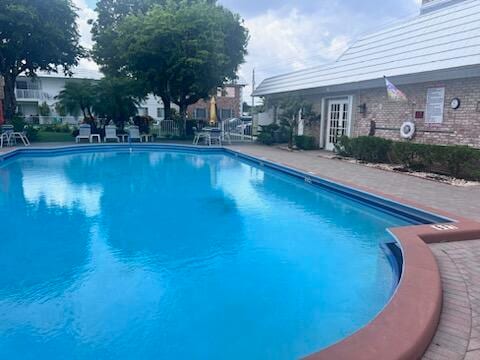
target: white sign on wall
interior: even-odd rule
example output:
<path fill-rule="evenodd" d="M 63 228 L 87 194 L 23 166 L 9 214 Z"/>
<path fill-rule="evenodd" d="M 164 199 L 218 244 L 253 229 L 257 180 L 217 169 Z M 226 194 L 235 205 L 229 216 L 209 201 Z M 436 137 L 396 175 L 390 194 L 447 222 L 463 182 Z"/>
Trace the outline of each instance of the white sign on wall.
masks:
<path fill-rule="evenodd" d="M 443 121 L 444 110 L 445 98 L 445 88 L 429 88 L 427 91 L 427 96 L 425 118 L 425 123 L 430 124 L 441 124 Z"/>

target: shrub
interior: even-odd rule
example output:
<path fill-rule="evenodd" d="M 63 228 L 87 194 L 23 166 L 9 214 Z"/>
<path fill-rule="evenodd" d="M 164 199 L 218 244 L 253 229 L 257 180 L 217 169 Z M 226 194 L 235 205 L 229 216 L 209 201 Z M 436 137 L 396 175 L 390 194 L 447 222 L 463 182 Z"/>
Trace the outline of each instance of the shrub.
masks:
<path fill-rule="evenodd" d="M 353 151 L 351 147 L 351 140 L 350 138 L 346 136 L 342 136 L 335 145 L 335 151 L 341 156 L 352 157 L 353 155 Z"/>
<path fill-rule="evenodd" d="M 445 161 L 447 167 L 450 174 L 456 177 L 471 180 L 480 180 L 480 151 L 466 146 L 450 146 L 448 151 L 444 151 Z"/>
<path fill-rule="evenodd" d="M 260 132 L 256 140 L 266 145 L 270 145 L 278 143 L 285 143 L 289 142 L 290 133 L 288 129 L 282 126 L 275 124 L 269 124 L 271 125 L 260 126 Z"/>
<path fill-rule="evenodd" d="M 362 137 L 350 139 L 351 138 L 342 137 L 336 146 L 336 151 L 343 156 L 350 156 L 360 160 L 376 163 L 381 162 L 385 162 L 397 164 L 401 164 L 407 168 L 418 171 L 419 170 L 447 175 L 468 180 L 480 180 L 480 151 L 476 149 L 466 146 L 447 146 L 422 144 L 407 142 L 395 142 L 375 137 Z"/>
<path fill-rule="evenodd" d="M 153 122 L 153 118 L 152 118 L 148 116 L 135 116 L 133 119 L 134 124 L 139 127 L 139 130 L 141 134 L 149 134 L 150 132 L 150 127 Z"/>
<path fill-rule="evenodd" d="M 279 126 L 275 124 L 269 124 L 271 125 L 260 126 L 260 131 L 257 138 L 257 141 L 263 144 L 268 145 L 272 145 L 276 142 L 275 139 L 275 132 L 279 130 Z"/>
<path fill-rule="evenodd" d="M 303 136 L 295 136 L 295 143 L 298 148 L 304 150 L 312 150 L 317 149 L 316 141 L 314 137 L 302 135 Z"/>
<path fill-rule="evenodd" d="M 389 162 L 390 158 L 389 157 L 392 146 L 392 141 L 381 138 L 364 136 L 350 139 L 343 137 L 340 139 L 339 143 L 336 147 L 343 156 L 351 156 L 359 160 L 377 163 L 382 163 Z"/>
<path fill-rule="evenodd" d="M 20 132 L 24 131 L 26 124 L 25 120 L 21 117 L 16 116 L 16 117 L 13 118 L 11 122 L 11 125 L 13 125 L 15 133 L 16 132 Z"/>
<path fill-rule="evenodd" d="M 33 142 L 38 140 L 38 134 L 39 130 L 32 125 L 28 125 L 26 126 L 25 126 L 24 130 L 29 141 Z"/>
<path fill-rule="evenodd" d="M 431 145 L 427 145 L 405 142 L 394 142 L 392 148 L 392 156 L 393 162 L 401 164 L 408 168 L 415 170 L 420 170 L 431 171 L 434 163 L 436 157 L 438 162 L 439 155 L 441 158 L 440 151 L 431 148 Z"/>

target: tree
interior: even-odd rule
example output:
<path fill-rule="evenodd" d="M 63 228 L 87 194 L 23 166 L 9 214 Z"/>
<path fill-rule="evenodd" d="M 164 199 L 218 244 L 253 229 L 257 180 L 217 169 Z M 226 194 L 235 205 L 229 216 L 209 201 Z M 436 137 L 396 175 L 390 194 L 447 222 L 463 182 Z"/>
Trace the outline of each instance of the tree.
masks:
<path fill-rule="evenodd" d="M 127 16 L 146 13 L 155 4 L 160 5 L 164 4 L 164 0 L 99 0 L 96 5 L 97 19 L 88 21 L 92 26 L 92 38 L 94 42 L 93 51 L 93 58 L 101 67 L 102 72 L 108 75 L 116 76 L 120 74 L 122 69 L 122 63 L 120 62 L 117 50 L 114 44 L 114 40 L 119 37 L 118 27 Z"/>
<path fill-rule="evenodd" d="M 183 1 L 167 0 L 163 6 L 155 6 L 147 13 L 127 17 L 118 26 L 118 37 L 113 41 L 125 70 L 148 85 L 148 89 L 161 98 L 165 106 L 166 116 L 169 117 L 169 104 L 172 102 L 179 106 L 181 117 L 185 122 L 187 107 L 201 99 L 206 99 L 229 79 L 235 79 L 238 68 L 244 61 L 248 39 L 248 33 L 239 16 L 220 6 L 214 1 L 201 0 Z"/>
<path fill-rule="evenodd" d="M 99 81 L 96 88 L 96 100 L 92 110 L 99 116 L 114 121 L 117 126 L 123 129 L 125 122 L 126 122 L 137 113 L 137 107 L 141 99 L 145 98 L 145 95 L 138 83 L 128 78 L 122 77 L 120 78 L 107 76 Z"/>
<path fill-rule="evenodd" d="M 280 116 L 280 125 L 287 129 L 289 136 L 289 140 L 288 147 L 293 148 L 294 137 L 295 131 L 298 127 L 300 116 L 307 122 L 313 121 L 317 119 L 317 115 L 315 113 L 312 109 L 312 104 L 306 101 L 299 97 L 295 96 L 290 96 L 280 100 L 278 105 L 281 111 Z"/>
<path fill-rule="evenodd" d="M 16 111 L 15 84 L 17 76 L 21 74 L 33 77 L 38 70 L 52 71 L 57 72 L 60 65 L 66 74 L 70 73 L 71 67 L 76 66 L 80 58 L 85 55 L 85 51 L 79 44 L 80 35 L 77 30 L 75 9 L 70 0 L 1 0 L 0 5 L 0 75 L 4 77 L 5 100 L 5 115 L 8 120 L 12 119 Z"/>
<path fill-rule="evenodd" d="M 71 114 L 76 115 L 81 111 L 85 119 L 86 117 L 93 118 L 92 110 L 96 101 L 96 94 L 97 88 L 93 81 L 87 80 L 71 80 L 66 82 L 65 88 L 62 90 L 56 98 L 59 102 L 59 106 Z"/>
<path fill-rule="evenodd" d="M 38 106 L 39 115 L 42 116 L 50 116 L 51 112 L 50 108 L 46 102 L 44 101 L 43 103 Z"/>

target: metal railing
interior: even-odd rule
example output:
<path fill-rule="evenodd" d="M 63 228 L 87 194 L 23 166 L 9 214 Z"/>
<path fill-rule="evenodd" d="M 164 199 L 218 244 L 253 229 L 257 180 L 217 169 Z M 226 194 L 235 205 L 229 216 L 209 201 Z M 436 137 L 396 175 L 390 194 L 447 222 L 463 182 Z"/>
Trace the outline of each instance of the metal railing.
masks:
<path fill-rule="evenodd" d="M 180 136 L 180 128 L 178 123 L 172 120 L 162 120 L 157 122 L 152 126 L 152 128 L 153 132 L 157 134 L 158 137 Z"/>
<path fill-rule="evenodd" d="M 229 140 L 233 142 L 251 142 L 255 141 L 256 137 L 252 133 L 252 122 L 244 122 L 240 119 L 229 119 L 231 120 L 226 120 L 222 122 L 222 128 L 223 138 Z"/>
<path fill-rule="evenodd" d="M 16 89 L 15 91 L 17 100 L 18 99 L 25 99 L 44 100 L 48 100 L 52 99 L 52 96 L 47 93 L 40 90 L 28 89 Z"/>
<path fill-rule="evenodd" d="M 81 117 L 67 116 L 23 116 L 26 123 L 34 125 L 66 125 L 64 124 L 73 125 L 78 125 L 81 121 Z"/>

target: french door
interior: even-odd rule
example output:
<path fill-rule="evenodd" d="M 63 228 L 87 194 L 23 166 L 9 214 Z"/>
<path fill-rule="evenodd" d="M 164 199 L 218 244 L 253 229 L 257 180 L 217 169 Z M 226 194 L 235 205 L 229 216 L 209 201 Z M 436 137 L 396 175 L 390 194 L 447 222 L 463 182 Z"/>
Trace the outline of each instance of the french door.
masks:
<path fill-rule="evenodd" d="M 331 151 L 334 150 L 335 145 L 342 136 L 348 135 L 349 129 L 349 118 L 350 120 L 349 111 L 349 103 L 348 99 L 343 99 L 339 100 L 328 100 L 328 108 L 326 140 L 326 149 Z"/>

